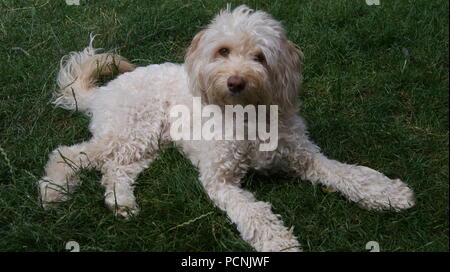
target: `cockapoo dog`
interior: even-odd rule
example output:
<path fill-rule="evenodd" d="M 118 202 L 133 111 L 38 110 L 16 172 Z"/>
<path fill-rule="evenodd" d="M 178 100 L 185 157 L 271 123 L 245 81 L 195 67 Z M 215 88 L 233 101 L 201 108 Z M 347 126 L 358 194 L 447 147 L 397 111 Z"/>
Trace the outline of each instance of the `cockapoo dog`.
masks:
<path fill-rule="evenodd" d="M 284 170 L 298 178 L 321 184 L 336 191 L 365 208 L 373 210 L 392 209 L 396 211 L 414 206 L 413 191 L 399 179 L 392 180 L 377 171 L 363 166 L 349 165 L 327 158 L 314 143 L 309 140 L 305 123 L 298 114 L 297 92 L 301 86 L 302 77 L 300 71 L 302 52 L 287 38 L 282 24 L 263 11 L 254 11 L 245 6 L 239 6 L 232 11 L 228 8 L 220 12 L 209 25 L 195 36 L 187 52 L 184 64 L 167 63 L 136 68 L 123 57 L 112 54 L 100 54 L 90 45 L 81 52 L 73 52 L 62 60 L 57 82 L 60 88 L 54 100 L 55 104 L 66 109 L 82 111 L 92 118 L 89 127 L 93 136 L 90 140 L 73 146 L 61 146 L 51 153 L 45 171 L 45 175 L 39 182 L 40 198 L 44 207 L 63 200 L 79 184 L 75 173 L 82 168 L 92 168 L 100 170 L 102 174 L 101 184 L 105 189 L 105 200 L 107 207 L 117 215 L 125 217 L 139 213 L 133 190 L 133 184 L 136 178 L 157 156 L 159 147 L 175 143 L 199 170 L 199 177 L 205 191 L 216 206 L 223 210 L 236 225 L 243 239 L 258 251 L 301 251 L 300 245 L 292 229 L 285 227 L 279 215 L 274 214 L 269 203 L 257 201 L 251 193 L 241 188 L 242 179 L 249 169 L 265 170 Z M 172 140 L 169 132 L 171 123 L 169 111 L 173 105 L 185 105 L 192 108 L 192 97 L 201 97 L 203 105 L 278 105 L 278 148 L 273 151 L 261 151 L 257 148 L 261 140 Z M 97 76 L 111 73 L 114 65 L 122 74 L 104 86 L 96 86 Z"/>

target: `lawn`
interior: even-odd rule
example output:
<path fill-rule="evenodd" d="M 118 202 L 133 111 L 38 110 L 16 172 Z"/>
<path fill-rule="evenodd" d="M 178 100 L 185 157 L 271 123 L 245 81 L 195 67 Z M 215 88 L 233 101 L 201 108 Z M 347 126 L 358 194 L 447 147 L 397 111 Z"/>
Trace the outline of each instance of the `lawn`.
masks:
<path fill-rule="evenodd" d="M 305 251 L 365 251 L 366 242 L 377 241 L 382 251 L 449 251 L 448 177 L 448 92 L 448 0 L 380 0 L 380 5 L 367 6 L 364 0 L 340 1 L 318 0 L 268 1 L 245 1 L 252 8 L 267 10 L 287 28 L 288 38 L 301 47 L 305 55 L 303 71 L 304 85 L 299 97 L 302 102 L 301 113 L 309 125 L 311 137 L 329 157 L 349 163 L 365 165 L 378 170 L 393 178 L 401 178 L 416 191 L 417 205 L 412 209 L 398 213 L 365 211 L 339 195 L 305 181 L 288 179 L 282 176 L 263 177 L 253 173 L 246 177 L 244 186 L 255 194 L 258 199 L 272 203 L 274 212 L 280 214 L 288 227 L 292 225 Z M 0 251 L 64 251 L 66 242 L 73 240 L 79 243 L 81 251 L 251 251 L 224 213 L 211 204 L 198 182 L 196 169 L 174 147 L 163 150 L 159 159 L 140 175 L 137 181 L 136 193 L 141 212 L 138 217 L 126 220 L 116 218 L 104 205 L 99 172 L 85 171 L 81 173 L 82 185 L 70 200 L 49 211 L 40 208 L 35 183 L 41 176 L 50 151 L 61 145 L 70 145 L 89 139 L 88 118 L 83 115 L 56 108 L 50 103 L 60 58 L 69 52 L 82 49 L 87 45 L 90 33 L 99 34 L 93 45 L 110 50 L 115 50 L 138 65 L 166 62 L 182 62 L 185 50 L 193 36 L 229 1 L 84 1 L 78 6 L 68 6 L 64 1 L 44 0 L 1 0 L 0 8 Z M 234 7 L 242 1 L 231 1 Z"/>

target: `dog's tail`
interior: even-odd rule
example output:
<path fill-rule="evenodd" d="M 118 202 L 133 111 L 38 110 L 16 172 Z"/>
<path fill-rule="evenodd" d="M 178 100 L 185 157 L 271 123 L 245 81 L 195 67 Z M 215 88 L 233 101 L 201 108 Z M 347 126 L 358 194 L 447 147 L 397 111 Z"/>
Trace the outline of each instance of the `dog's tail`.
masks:
<path fill-rule="evenodd" d="M 135 66 L 126 59 L 118 55 L 110 53 L 97 54 L 98 49 L 94 49 L 92 45 L 95 36 L 91 36 L 89 46 L 82 51 L 78 52 L 72 52 L 61 59 L 60 68 L 57 78 L 57 82 L 59 89 L 54 93 L 53 104 L 65 109 L 74 110 L 78 110 L 89 113 L 89 105 L 95 92 L 93 90 L 96 86 L 97 81 L 100 77 L 110 75 L 116 73 L 122 73 L 134 70 Z"/>

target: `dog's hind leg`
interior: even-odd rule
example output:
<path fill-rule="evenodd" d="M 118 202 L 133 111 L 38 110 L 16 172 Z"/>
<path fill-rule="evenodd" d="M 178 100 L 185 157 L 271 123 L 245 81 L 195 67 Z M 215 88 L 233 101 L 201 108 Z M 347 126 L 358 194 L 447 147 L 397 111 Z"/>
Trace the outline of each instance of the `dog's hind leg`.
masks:
<path fill-rule="evenodd" d="M 328 158 L 320 152 L 319 148 L 309 140 L 307 136 L 303 133 L 299 133 L 292 136 L 289 140 L 288 148 L 289 152 L 285 154 L 290 164 L 291 168 L 298 177 L 309 180 L 314 183 L 318 182 L 334 190 L 338 191 L 352 201 L 356 202 L 365 208 L 375 210 L 392 209 L 396 211 L 409 208 L 413 206 L 415 202 L 413 192 L 405 183 L 398 179 L 392 180 L 381 173 L 370 168 L 362 166 L 345 164 Z"/>
<path fill-rule="evenodd" d="M 120 216 L 126 218 L 130 215 L 136 215 L 139 211 L 138 205 L 137 205 L 134 193 L 134 187 L 133 183 L 141 171 L 148 167 L 148 166 L 153 159 L 143 159 L 141 160 L 127 164 L 120 164 L 113 160 L 106 161 L 101 170 L 103 174 L 101 183 L 105 190 L 105 204 L 116 216 Z"/>
<path fill-rule="evenodd" d="M 97 168 L 99 165 L 98 157 L 102 150 L 98 142 L 93 139 L 73 146 L 61 146 L 56 149 L 50 154 L 48 163 L 45 168 L 45 175 L 38 183 L 38 187 L 41 201 L 44 208 L 46 208 L 53 203 L 66 200 L 68 193 L 72 192 L 79 182 L 76 176 L 77 172 L 82 169 L 86 169 Z"/>

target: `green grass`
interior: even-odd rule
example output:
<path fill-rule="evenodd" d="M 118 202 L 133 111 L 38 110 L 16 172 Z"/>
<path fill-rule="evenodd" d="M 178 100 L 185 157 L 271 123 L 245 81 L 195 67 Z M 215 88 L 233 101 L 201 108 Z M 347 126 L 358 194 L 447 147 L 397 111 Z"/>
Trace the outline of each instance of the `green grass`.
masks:
<path fill-rule="evenodd" d="M 417 206 L 401 213 L 365 211 L 336 193 L 327 192 L 305 181 L 289 180 L 280 176 L 265 178 L 252 174 L 247 177 L 245 187 L 256 194 L 258 199 L 271 202 L 275 212 L 281 214 L 287 226 L 295 226 L 295 233 L 306 251 L 364 251 L 367 241 L 378 241 L 382 251 L 448 251 L 449 218 L 448 209 L 448 1 L 434 1 L 380 0 L 381 6 L 367 6 L 363 0 L 341 1 L 318 0 L 288 1 L 247 1 L 252 8 L 264 9 L 283 22 L 291 40 L 302 47 L 304 54 L 304 88 L 298 97 L 303 101 L 301 113 L 308 122 L 312 138 L 328 156 L 344 162 L 362 164 L 379 170 L 394 178 L 400 178 L 410 184 L 417 196 Z M 48 153 L 59 145 L 71 145 L 89 138 L 88 119 L 82 115 L 55 108 L 49 103 L 60 58 L 68 52 L 85 48 L 90 32 L 99 34 L 94 46 L 116 50 L 139 65 L 164 62 L 182 62 L 185 49 L 195 33 L 226 5 L 226 1 L 81 1 L 81 6 L 68 6 L 62 1 L 30 0 L 1 0 L 0 8 L 0 251 L 63 251 L 66 241 L 76 240 L 84 251 L 247 251 L 252 250 L 240 237 L 235 227 L 220 210 L 213 207 L 198 182 L 196 169 L 175 149 L 169 149 L 138 178 L 136 192 L 142 212 L 139 216 L 127 221 L 115 218 L 104 206 L 99 173 L 93 171 L 80 174 L 83 183 L 71 200 L 48 212 L 40 209 L 35 183 L 42 174 Z M 235 7 L 240 2 L 231 1 Z"/>

